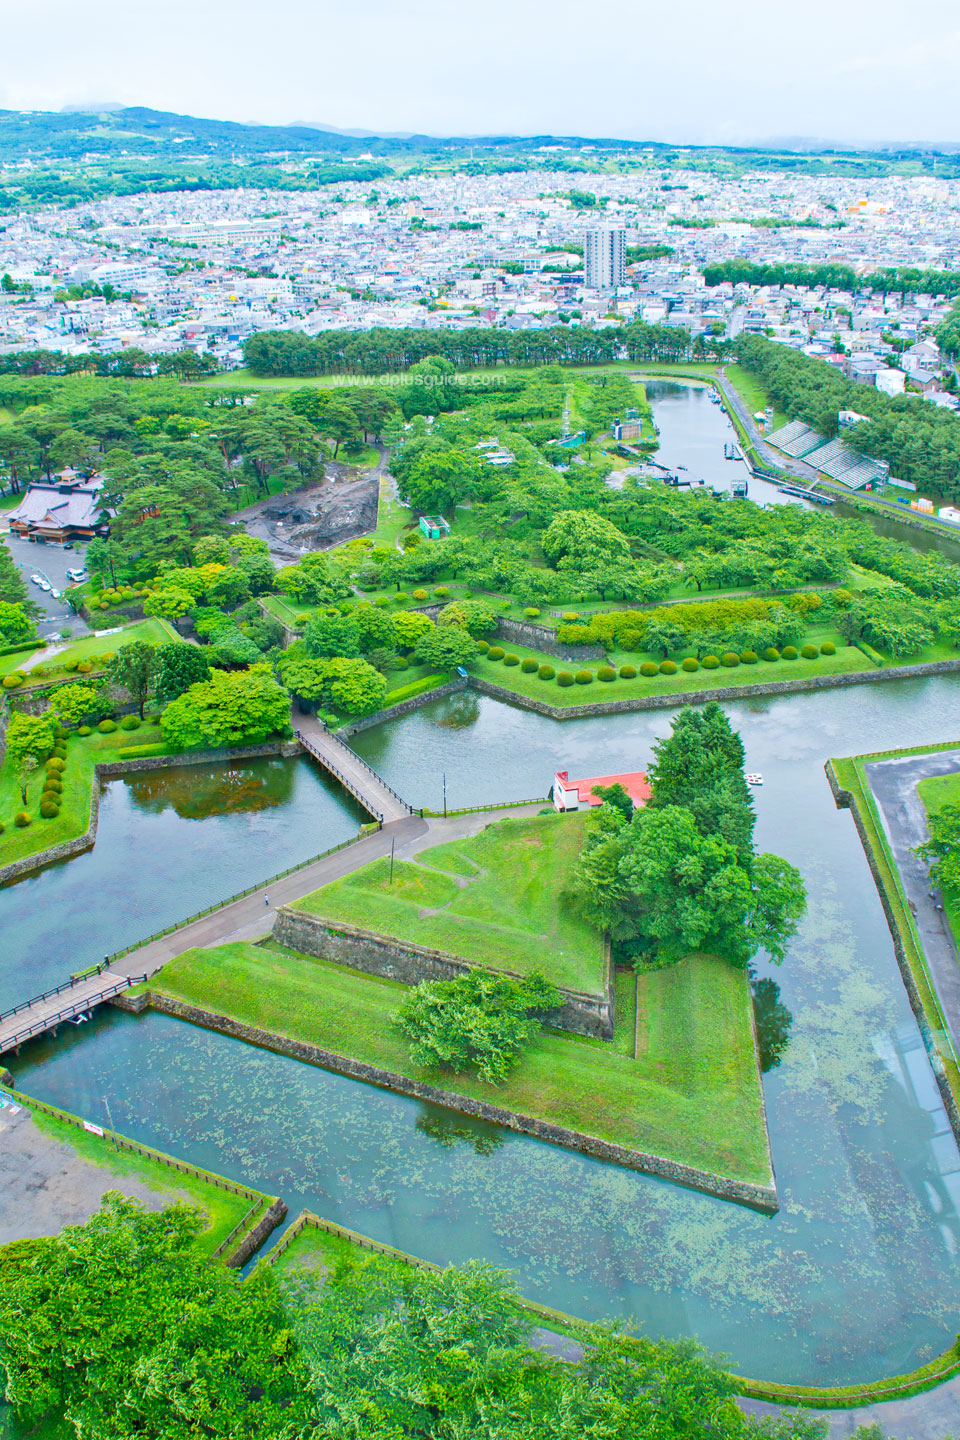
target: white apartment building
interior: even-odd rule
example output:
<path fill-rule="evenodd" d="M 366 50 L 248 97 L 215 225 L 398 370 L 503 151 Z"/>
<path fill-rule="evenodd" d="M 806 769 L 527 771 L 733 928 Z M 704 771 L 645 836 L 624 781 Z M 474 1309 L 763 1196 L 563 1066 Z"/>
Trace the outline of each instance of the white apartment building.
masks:
<path fill-rule="evenodd" d="M 585 236 L 584 263 L 584 282 L 587 289 L 613 290 L 625 283 L 626 245 L 626 233 L 624 229 L 605 227 L 600 229 L 588 231 Z"/>

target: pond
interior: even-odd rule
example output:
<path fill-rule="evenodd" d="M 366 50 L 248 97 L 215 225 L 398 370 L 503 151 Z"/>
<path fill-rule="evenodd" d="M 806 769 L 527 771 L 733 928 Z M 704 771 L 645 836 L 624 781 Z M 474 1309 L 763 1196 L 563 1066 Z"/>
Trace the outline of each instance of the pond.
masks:
<path fill-rule="evenodd" d="M 0 1010 L 67 980 L 68 974 L 101 960 L 104 956 L 350 837 L 368 817 L 310 761 L 263 758 L 242 763 L 174 767 L 108 780 L 103 787 L 95 848 L 0 889 Z"/>
<path fill-rule="evenodd" d="M 434 1109 L 156 1015 L 106 1015 L 78 1031 L 28 1046 L 12 1068 L 24 1090 L 285 1197 L 293 1213 L 303 1204 L 360 1231 L 440 1262 L 481 1255 L 516 1271 L 524 1293 L 579 1315 L 628 1317 L 652 1335 L 692 1334 L 750 1374 L 785 1382 L 848 1383 L 907 1370 L 941 1352 L 956 1334 L 960 1283 L 960 1160 L 901 981 L 879 901 L 851 817 L 836 809 L 822 769 L 826 757 L 858 750 L 938 741 L 956 732 L 956 683 L 946 678 L 737 702 L 727 707 L 747 746 L 747 767 L 765 778 L 756 796 L 758 842 L 800 866 L 811 898 L 808 917 L 781 970 L 758 966 L 755 987 L 768 1068 L 764 1086 L 782 1210 L 772 1218 Z M 642 767 L 669 726 L 669 711 L 558 723 L 476 696 L 457 696 L 355 737 L 354 746 L 401 792 L 420 804 L 437 805 L 445 772 L 451 806 L 544 794 L 558 765 L 576 775 Z"/>

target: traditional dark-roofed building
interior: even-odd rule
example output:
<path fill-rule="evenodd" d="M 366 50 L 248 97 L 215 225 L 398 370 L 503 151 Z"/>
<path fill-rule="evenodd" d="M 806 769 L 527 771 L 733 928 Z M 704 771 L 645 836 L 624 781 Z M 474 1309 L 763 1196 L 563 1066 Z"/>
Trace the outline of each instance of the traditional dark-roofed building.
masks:
<path fill-rule="evenodd" d="M 49 481 L 31 483 L 22 501 L 9 515 L 10 530 L 23 537 L 60 544 L 77 539 L 89 539 L 108 530 L 108 513 L 103 500 L 105 481 L 102 476 L 86 476 L 67 468 Z"/>

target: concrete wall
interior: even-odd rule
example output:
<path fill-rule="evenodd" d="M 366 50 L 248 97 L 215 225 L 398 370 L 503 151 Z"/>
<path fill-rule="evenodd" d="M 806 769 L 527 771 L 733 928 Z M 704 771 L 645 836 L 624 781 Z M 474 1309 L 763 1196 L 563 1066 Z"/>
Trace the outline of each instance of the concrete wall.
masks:
<path fill-rule="evenodd" d="M 696 1169 L 669 1159 L 633 1149 L 478 1100 L 402 1076 L 319 1047 L 268 1032 L 158 994 L 151 994 L 150 1007 L 227 1035 L 360 1080 L 504 1126 L 549 1142 L 636 1170 L 767 1213 L 776 1213 L 780 1205 L 772 1172 L 769 1184 L 750 1183 Z"/>
<path fill-rule="evenodd" d="M 413 985 L 425 980 L 448 980 L 467 973 L 474 967 L 461 957 L 414 944 L 284 906 L 277 909 L 273 935 L 278 943 L 301 953 L 327 959 L 356 970 Z M 609 944 L 605 944 L 604 994 L 591 994 L 562 989 L 563 1004 L 545 1017 L 545 1023 L 566 1031 L 606 1039 L 613 1037 L 613 974 Z"/>

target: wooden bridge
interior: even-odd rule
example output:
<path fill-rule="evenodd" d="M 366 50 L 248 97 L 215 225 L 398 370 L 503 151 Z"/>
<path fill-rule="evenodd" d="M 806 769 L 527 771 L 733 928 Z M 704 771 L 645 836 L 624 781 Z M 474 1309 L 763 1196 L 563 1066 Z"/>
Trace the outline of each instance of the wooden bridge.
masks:
<path fill-rule="evenodd" d="M 145 975 L 127 975 L 104 969 L 95 974 L 70 980 L 53 989 L 0 1013 L 0 1055 L 16 1049 L 27 1040 L 68 1022 L 79 1023 L 81 1017 L 87 1018 L 95 1007 L 144 979 Z"/>
<path fill-rule="evenodd" d="M 406 802 L 362 759 L 348 746 L 329 731 L 317 717 L 311 715 L 299 717 L 295 734 L 304 751 L 315 759 L 344 786 L 381 825 L 419 813 Z"/>

